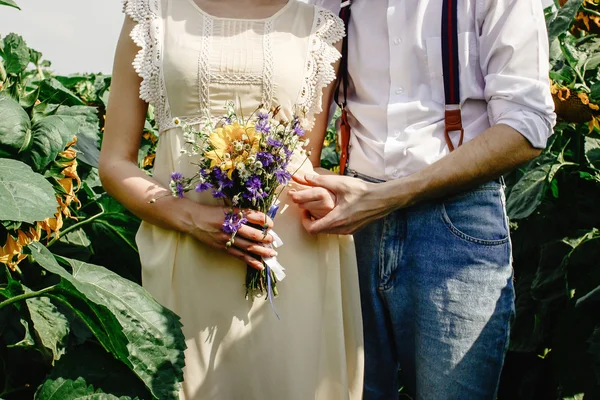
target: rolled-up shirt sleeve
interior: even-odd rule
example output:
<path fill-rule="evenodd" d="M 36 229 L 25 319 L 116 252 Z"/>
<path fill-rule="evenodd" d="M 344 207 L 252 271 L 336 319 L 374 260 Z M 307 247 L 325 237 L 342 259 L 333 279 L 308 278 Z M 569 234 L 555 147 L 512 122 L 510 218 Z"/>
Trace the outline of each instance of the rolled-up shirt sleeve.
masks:
<path fill-rule="evenodd" d="M 488 112 L 491 125 L 502 124 L 508 125 L 523 135 L 536 148 L 544 148 L 556 122 L 552 97 L 550 92 L 549 69 L 549 45 L 541 0 L 483 0 L 484 7 L 478 11 L 480 32 L 478 36 L 481 68 L 485 81 L 485 96 L 488 103 Z"/>

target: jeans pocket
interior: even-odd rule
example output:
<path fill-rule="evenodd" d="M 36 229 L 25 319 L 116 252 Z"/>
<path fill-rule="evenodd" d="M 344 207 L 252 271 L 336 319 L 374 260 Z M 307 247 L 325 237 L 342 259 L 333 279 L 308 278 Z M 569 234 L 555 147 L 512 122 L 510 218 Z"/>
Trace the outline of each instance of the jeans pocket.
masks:
<path fill-rule="evenodd" d="M 463 240 L 480 245 L 492 246 L 506 244 L 509 240 L 509 231 L 503 197 L 503 188 L 499 185 L 487 185 L 461 195 L 450 198 L 440 203 L 440 210 L 441 216 L 446 226 L 454 235 Z"/>

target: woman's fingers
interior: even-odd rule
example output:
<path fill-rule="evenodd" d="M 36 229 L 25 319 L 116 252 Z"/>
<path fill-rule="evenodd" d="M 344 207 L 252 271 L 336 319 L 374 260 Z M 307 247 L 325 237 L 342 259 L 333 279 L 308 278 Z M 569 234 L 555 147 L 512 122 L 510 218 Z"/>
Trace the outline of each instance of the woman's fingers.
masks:
<path fill-rule="evenodd" d="M 264 269 L 262 261 L 239 249 L 235 247 L 230 247 L 225 251 L 229 254 L 243 261 L 248 265 L 255 269 L 260 271 Z"/>
<path fill-rule="evenodd" d="M 247 225 L 243 225 L 238 231 L 236 237 L 240 239 L 240 237 L 254 242 L 261 243 L 272 243 L 273 239 L 271 235 L 265 233 L 261 230 L 256 229 L 251 227 Z"/>
<path fill-rule="evenodd" d="M 277 254 L 277 252 L 271 248 L 262 245 L 255 242 L 252 242 L 242 238 L 236 237 L 234 241 L 233 246 L 244 251 L 258 256 L 265 257 L 275 257 Z"/>
<path fill-rule="evenodd" d="M 244 214 L 249 223 L 259 225 L 264 228 L 266 223 L 266 229 L 273 229 L 273 220 L 263 213 L 257 211 L 251 210 L 247 210 Z"/>

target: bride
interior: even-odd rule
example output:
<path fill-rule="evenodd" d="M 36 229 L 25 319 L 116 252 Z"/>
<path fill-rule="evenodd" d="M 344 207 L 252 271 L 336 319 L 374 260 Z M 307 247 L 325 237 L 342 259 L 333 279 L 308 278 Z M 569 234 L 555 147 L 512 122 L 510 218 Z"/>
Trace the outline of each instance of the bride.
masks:
<path fill-rule="evenodd" d="M 171 172 L 178 171 L 189 177 L 194 172 L 188 156 L 180 154 L 184 143 L 182 130 L 172 122 L 175 117 L 191 125 L 208 113 L 220 117 L 227 101 L 238 99 L 246 116 L 260 105 L 281 107 L 283 115 L 290 115 L 296 105 L 307 111 L 313 165 L 317 167 L 327 123 L 327 105 L 331 102 L 340 43 L 344 33 L 342 21 L 329 11 L 292 0 L 130 0 L 125 3 L 126 17 L 117 48 L 100 164 L 100 176 L 107 191 L 143 220 L 137 238 L 142 265 L 142 284 L 155 298 L 181 316 L 187 346 L 181 399 L 264 399 L 309 400 L 360 399 L 362 391 L 363 358 L 359 294 L 354 249 L 350 237 L 326 235 L 309 236 L 301 226 L 301 213 L 284 192 L 275 222 L 268 220 L 285 244 L 278 249 L 278 261 L 286 268 L 287 278 L 278 284 L 280 294 L 274 301 L 281 320 L 277 320 L 268 301 L 244 299 L 246 264 L 261 267 L 255 256 L 271 257 L 274 251 L 264 245 L 273 239 L 248 226 L 241 227 L 233 247 L 226 248 L 227 236 L 221 231 L 226 207 L 208 194 L 190 193 L 183 200 L 170 196 L 169 184 Z M 153 177 L 149 177 L 137 167 L 137 157 L 148 105 L 152 103 L 160 134 Z M 252 223 L 264 224 L 265 215 L 250 211 L 246 218 Z M 316 199 L 327 206 L 328 193 Z M 303 172 L 313 173 L 307 162 Z"/>

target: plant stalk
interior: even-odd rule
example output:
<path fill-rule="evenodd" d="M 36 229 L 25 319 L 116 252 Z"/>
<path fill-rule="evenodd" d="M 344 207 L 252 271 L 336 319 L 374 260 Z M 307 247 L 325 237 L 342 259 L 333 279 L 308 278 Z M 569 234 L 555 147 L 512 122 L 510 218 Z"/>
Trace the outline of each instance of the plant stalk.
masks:
<path fill-rule="evenodd" d="M 54 238 L 47 243 L 46 247 L 50 248 L 56 241 L 60 239 L 60 235 L 63 235 L 64 235 L 80 227 L 92 222 L 93 221 L 104 214 L 104 209 L 102 209 L 102 211 L 98 214 L 94 215 L 94 216 L 74 224 L 63 230 L 59 235 L 55 234 Z"/>
<path fill-rule="evenodd" d="M 54 285 L 38 291 L 22 294 L 8 299 L 0 303 L 0 309 L 1 309 L 12 304 L 32 298 L 45 296 L 44 295 L 53 291 L 56 289 L 56 285 Z"/>

